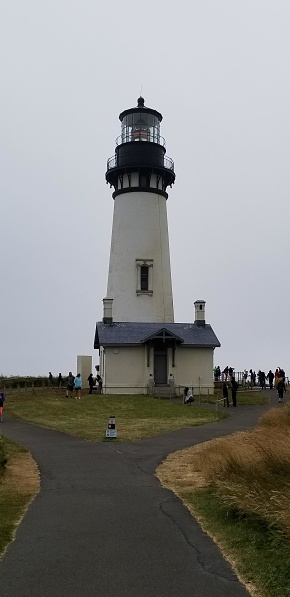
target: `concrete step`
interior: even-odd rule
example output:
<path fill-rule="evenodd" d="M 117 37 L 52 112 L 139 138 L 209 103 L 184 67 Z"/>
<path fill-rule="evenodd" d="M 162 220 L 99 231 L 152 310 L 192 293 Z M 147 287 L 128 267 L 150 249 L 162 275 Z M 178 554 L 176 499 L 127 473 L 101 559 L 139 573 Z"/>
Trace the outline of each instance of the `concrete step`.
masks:
<path fill-rule="evenodd" d="M 162 385 L 158 386 L 154 386 L 152 389 L 152 394 L 154 397 L 167 398 L 171 398 L 176 396 L 176 392 L 174 387 L 173 386 L 165 385 Z"/>

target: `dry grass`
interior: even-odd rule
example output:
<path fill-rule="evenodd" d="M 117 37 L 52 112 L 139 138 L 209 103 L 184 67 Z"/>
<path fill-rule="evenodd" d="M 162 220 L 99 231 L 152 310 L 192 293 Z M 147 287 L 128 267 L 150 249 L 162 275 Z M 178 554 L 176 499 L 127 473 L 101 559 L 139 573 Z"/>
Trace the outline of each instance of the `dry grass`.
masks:
<path fill-rule="evenodd" d="M 7 546 L 14 538 L 16 530 L 32 500 L 39 491 L 40 483 L 38 470 L 35 463 L 30 454 L 21 447 L 5 439 L 5 445 L 8 457 L 8 462 L 5 470 L 0 482 L 0 502 L 1 506 L 0 529 L 0 555 L 3 555 Z"/>
<path fill-rule="evenodd" d="M 182 498 L 190 509 L 227 555 L 237 571 L 246 566 L 242 576 L 247 579 L 247 569 L 252 576 L 252 563 L 243 564 L 248 557 L 235 548 L 239 541 L 236 536 L 232 545 L 229 536 L 226 541 L 223 530 L 227 523 L 212 523 L 215 515 L 209 514 L 208 524 L 205 506 L 201 517 L 198 505 L 199 498 L 193 497 L 200 495 L 214 496 L 216 511 L 220 507 L 221 511 L 231 513 L 238 520 L 252 521 L 259 526 L 259 532 L 265 535 L 265 545 L 260 546 L 260 558 L 265 548 L 265 563 L 271 551 L 283 559 L 284 567 L 275 570 L 275 561 L 269 575 L 273 577 L 267 579 L 267 570 L 263 570 L 263 581 L 257 571 L 261 569 L 261 562 L 256 568 L 256 583 L 262 595 L 290 594 L 289 581 L 290 563 L 290 404 L 277 409 L 272 409 L 262 416 L 257 427 L 248 432 L 240 432 L 228 437 L 220 438 L 173 454 L 157 469 L 157 475 L 163 484 L 171 489 Z M 257 594 L 257 590 L 251 586 L 251 594 Z M 255 550 L 251 555 L 251 561 L 255 556 Z M 283 588 L 279 591 L 279 582 Z M 260 534 L 259 542 L 263 544 Z"/>
<path fill-rule="evenodd" d="M 178 472 L 174 477 L 175 485 L 181 483 L 184 491 L 197 486 L 207 486 L 213 488 L 227 508 L 232 508 L 243 514 L 254 514 L 269 524 L 277 526 L 290 538 L 290 404 L 281 409 L 273 409 L 264 414 L 258 425 L 253 431 L 236 433 L 229 437 L 216 439 L 201 445 L 170 456 L 168 460 L 167 467 L 178 464 Z M 173 473 L 167 468 L 165 480 Z"/>

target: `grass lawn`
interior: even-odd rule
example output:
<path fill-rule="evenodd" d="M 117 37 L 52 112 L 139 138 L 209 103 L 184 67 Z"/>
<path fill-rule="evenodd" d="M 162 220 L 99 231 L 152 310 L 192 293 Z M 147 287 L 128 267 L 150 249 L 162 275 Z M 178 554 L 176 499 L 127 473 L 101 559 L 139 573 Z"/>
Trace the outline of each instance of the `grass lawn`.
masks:
<path fill-rule="evenodd" d="M 0 436 L 0 440 L 3 445 L 8 461 L 6 467 L 0 477 L 0 509 L 1 513 L 0 520 L 0 556 L 4 551 L 6 547 L 13 538 L 15 530 L 22 518 L 29 504 L 39 489 L 39 475 L 35 464 L 28 451 L 16 444 Z"/>
<path fill-rule="evenodd" d="M 230 562 L 234 564 L 237 571 L 249 589 L 255 587 L 255 594 L 265 597 L 278 597 L 290 595 L 290 548 L 289 541 L 275 526 L 267 525 L 254 516 L 243 516 L 224 507 L 211 489 L 201 489 L 192 494 L 182 494 L 182 499 L 201 521 L 204 529 L 217 540 L 220 546 L 227 556 Z"/>
<path fill-rule="evenodd" d="M 245 391 L 240 388 L 237 393 L 237 405 L 261 405 L 269 403 L 269 396 L 268 396 L 261 392 L 256 390 L 249 390 Z M 206 396 L 201 396 L 201 402 L 203 403 L 207 402 L 213 404 L 217 399 L 221 399 L 223 398 L 222 394 L 222 390 L 215 390 L 214 395 L 208 397 Z M 229 402 L 231 402 L 231 392 L 229 389 Z M 198 396 L 197 399 L 198 402 Z"/>
<path fill-rule="evenodd" d="M 65 392 L 60 390 L 41 390 L 34 393 L 27 391 L 23 395 L 13 394 L 8 394 L 6 398 L 4 414 L 48 428 L 59 430 L 75 436 L 94 441 L 104 441 L 109 416 L 115 416 L 118 433 L 118 441 L 133 441 L 165 433 L 174 430 L 217 421 L 225 417 L 225 413 L 217 413 L 213 410 L 200 408 L 196 405 L 189 407 L 177 402 L 156 399 L 146 396 L 110 396 L 93 394 L 91 396 L 84 392 L 81 400 L 65 397 Z"/>

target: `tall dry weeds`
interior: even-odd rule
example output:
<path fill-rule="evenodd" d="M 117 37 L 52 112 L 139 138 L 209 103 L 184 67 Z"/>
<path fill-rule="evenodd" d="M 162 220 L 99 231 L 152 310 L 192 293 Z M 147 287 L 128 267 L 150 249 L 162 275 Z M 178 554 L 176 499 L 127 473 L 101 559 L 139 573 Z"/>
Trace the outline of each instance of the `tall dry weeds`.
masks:
<path fill-rule="evenodd" d="M 258 423 L 258 427 L 263 427 L 272 428 L 272 427 L 282 430 L 286 428 L 290 429 L 290 403 L 287 404 L 283 405 L 282 404 L 281 408 L 272 409 L 263 414 L 260 419 Z"/>
<path fill-rule="evenodd" d="M 290 404 L 279 409 L 273 409 L 264 414 L 255 430 L 245 433 L 237 433 L 227 438 L 222 438 L 210 443 L 199 455 L 199 467 L 202 471 L 205 483 L 213 487 L 220 497 L 227 508 L 234 509 L 243 514 L 254 515 L 268 524 L 277 526 L 290 538 Z"/>

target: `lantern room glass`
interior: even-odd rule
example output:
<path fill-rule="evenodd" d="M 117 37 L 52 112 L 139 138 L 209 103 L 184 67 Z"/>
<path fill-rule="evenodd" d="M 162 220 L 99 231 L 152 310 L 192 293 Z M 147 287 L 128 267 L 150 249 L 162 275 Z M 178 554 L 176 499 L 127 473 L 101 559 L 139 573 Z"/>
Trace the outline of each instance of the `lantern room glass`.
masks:
<path fill-rule="evenodd" d="M 121 135 L 122 143 L 141 141 L 145 141 L 160 144 L 160 122 L 157 116 L 156 116 L 143 110 L 141 111 L 128 114 L 123 118 L 121 127 Z"/>

